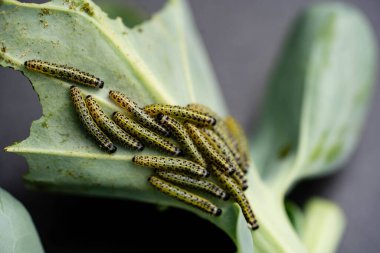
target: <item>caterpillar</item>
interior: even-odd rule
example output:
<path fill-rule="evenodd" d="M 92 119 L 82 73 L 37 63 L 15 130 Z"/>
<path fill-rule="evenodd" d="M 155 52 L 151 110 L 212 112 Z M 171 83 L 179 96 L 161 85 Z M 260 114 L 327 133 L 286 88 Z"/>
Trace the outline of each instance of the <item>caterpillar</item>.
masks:
<path fill-rule="evenodd" d="M 130 119 L 119 112 L 114 112 L 113 116 L 113 120 L 124 130 L 133 136 L 141 140 L 146 143 L 154 146 L 170 154 L 174 155 L 178 155 L 183 154 L 181 150 L 173 144 L 169 142 L 162 137 L 156 134 L 150 130 L 142 126 L 136 122 Z"/>
<path fill-rule="evenodd" d="M 170 105 L 152 104 L 154 105 L 149 105 L 144 107 L 144 111 L 150 115 L 152 116 L 156 116 L 160 113 L 167 115 L 187 121 L 191 122 L 198 125 L 210 126 L 214 126 L 216 123 L 216 119 L 209 115 L 204 113 L 195 111 L 187 108 L 185 107 L 174 105 Z"/>
<path fill-rule="evenodd" d="M 97 124 L 102 130 L 108 134 L 114 139 L 118 141 L 127 147 L 136 150 L 141 151 L 145 148 L 142 143 L 127 133 L 122 129 L 105 114 L 99 105 L 91 95 L 88 95 L 85 100 L 90 113 L 92 117 Z"/>
<path fill-rule="evenodd" d="M 167 182 L 155 176 L 151 176 L 148 180 L 151 185 L 162 192 L 183 202 L 198 208 L 214 216 L 219 216 L 222 214 L 222 210 L 215 205 L 211 202 L 199 196 Z"/>
<path fill-rule="evenodd" d="M 227 147 L 228 147 L 235 158 L 235 159 L 242 168 L 245 173 L 246 171 L 246 165 L 242 164 L 242 159 L 241 155 L 237 149 L 236 142 L 231 132 L 230 132 L 226 123 L 218 114 L 208 107 L 204 105 L 196 103 L 192 103 L 187 105 L 187 109 L 188 108 L 195 111 L 208 114 L 215 118 L 217 122 L 213 129 L 217 134 L 223 141 Z"/>
<path fill-rule="evenodd" d="M 114 153 L 117 149 L 108 137 L 102 131 L 97 125 L 91 116 L 81 93 L 80 89 L 72 85 L 70 89 L 70 94 L 75 110 L 79 117 L 82 124 L 87 131 L 96 141 L 102 149 L 109 153 Z"/>
<path fill-rule="evenodd" d="M 222 120 L 219 115 L 212 110 L 208 106 L 201 104 L 195 103 L 191 103 L 186 106 L 186 107 L 192 110 L 206 114 L 210 115 L 211 116 L 216 119 L 217 123 L 219 123 L 219 121 L 223 121 Z"/>
<path fill-rule="evenodd" d="M 244 131 L 240 124 L 231 116 L 227 116 L 224 120 L 226 126 L 231 135 L 236 141 L 236 148 L 240 155 L 239 163 L 245 172 L 247 172 L 249 167 L 249 150 L 246 136 Z"/>
<path fill-rule="evenodd" d="M 244 216 L 247 222 L 250 229 L 255 230 L 259 228 L 259 226 L 249 202 L 242 189 L 236 184 L 234 180 L 221 172 L 214 166 L 212 165 L 210 169 L 211 169 L 212 174 L 217 178 L 222 185 L 225 190 L 231 195 L 241 208 Z"/>
<path fill-rule="evenodd" d="M 230 175 L 232 175 L 235 171 L 234 167 L 222 156 L 218 153 L 218 152 L 209 142 L 201 131 L 194 125 L 190 123 L 185 123 L 185 126 L 190 136 L 191 137 L 195 144 L 206 158 L 212 163 L 219 166 L 223 171 Z"/>
<path fill-rule="evenodd" d="M 24 62 L 24 66 L 29 70 L 38 72 L 58 78 L 70 81 L 87 86 L 95 88 L 103 88 L 105 82 L 99 79 L 99 78 L 94 76 L 90 74 L 79 70 L 75 68 L 64 65 L 59 65 L 39 60 L 29 60 Z"/>
<path fill-rule="evenodd" d="M 227 161 L 234 167 L 235 171 L 235 172 L 232 176 L 235 180 L 242 188 L 244 190 L 248 189 L 247 179 L 246 181 L 244 173 L 243 171 L 240 167 L 235 158 L 230 150 L 217 134 L 211 129 L 205 128 L 203 128 L 202 131 L 205 135 L 206 137 L 209 141 L 219 153 L 221 155 L 226 158 Z"/>
<path fill-rule="evenodd" d="M 144 126 L 152 130 L 165 136 L 169 136 L 170 132 L 166 130 L 166 129 L 155 122 L 153 118 L 142 110 L 134 101 L 130 100 L 127 96 L 120 92 L 111 90 L 110 92 L 109 90 L 109 97 L 117 104 L 124 109 L 131 113 L 134 117 L 134 119 Z"/>
<path fill-rule="evenodd" d="M 159 113 L 157 117 L 158 121 L 164 126 L 170 130 L 176 138 L 178 142 L 182 145 L 182 147 L 187 155 L 194 161 L 204 167 L 208 166 L 205 160 L 194 144 L 192 140 L 187 132 L 185 127 L 179 122 L 173 118 L 163 114 Z"/>
<path fill-rule="evenodd" d="M 168 157 L 162 156 L 144 155 L 133 156 L 132 160 L 135 164 L 155 169 L 169 170 L 181 172 L 188 173 L 201 177 L 208 177 L 210 174 L 206 169 L 198 164 L 188 160 L 181 158 Z"/>
<path fill-rule="evenodd" d="M 186 186 L 201 190 L 209 193 L 223 200 L 228 200 L 229 196 L 224 190 L 214 183 L 210 181 L 202 179 L 191 177 L 186 175 L 178 174 L 173 172 L 161 170 L 156 170 L 156 174 L 161 178 L 172 183 Z"/>

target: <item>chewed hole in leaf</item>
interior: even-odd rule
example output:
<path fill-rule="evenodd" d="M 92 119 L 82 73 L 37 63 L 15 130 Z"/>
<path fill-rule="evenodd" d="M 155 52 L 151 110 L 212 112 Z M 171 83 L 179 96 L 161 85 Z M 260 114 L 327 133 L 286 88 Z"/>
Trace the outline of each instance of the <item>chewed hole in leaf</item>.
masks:
<path fill-rule="evenodd" d="M 115 18 L 120 17 L 126 26 L 132 28 L 141 24 L 145 21 L 151 18 L 153 14 L 158 12 L 161 8 L 162 9 L 166 1 L 162 0 L 152 1 L 148 4 L 141 1 L 114 1 L 116 0 L 108 1 L 104 1 L 98 0 L 94 2 L 99 6 L 100 6 L 103 11 L 107 13 L 110 18 Z M 141 32 L 144 31 L 140 29 Z"/>

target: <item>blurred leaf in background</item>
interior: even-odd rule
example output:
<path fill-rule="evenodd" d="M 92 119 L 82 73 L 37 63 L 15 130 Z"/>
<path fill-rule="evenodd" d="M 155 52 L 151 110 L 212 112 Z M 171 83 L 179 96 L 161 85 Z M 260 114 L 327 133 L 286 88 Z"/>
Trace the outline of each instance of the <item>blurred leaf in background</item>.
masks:
<path fill-rule="evenodd" d="M 29 214 L 21 203 L 4 190 L 0 188 L 0 252 L 7 253 L 42 253 L 44 252 L 36 230 Z"/>

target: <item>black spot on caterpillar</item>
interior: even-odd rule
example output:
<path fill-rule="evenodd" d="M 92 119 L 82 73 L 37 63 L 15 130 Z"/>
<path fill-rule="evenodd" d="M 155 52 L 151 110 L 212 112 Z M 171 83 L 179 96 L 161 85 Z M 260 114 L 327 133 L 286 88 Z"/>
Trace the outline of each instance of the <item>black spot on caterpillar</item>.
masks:
<path fill-rule="evenodd" d="M 125 116 L 119 112 L 114 112 L 113 116 L 113 120 L 124 130 L 133 136 L 139 139 L 144 143 L 154 146 L 170 154 L 175 155 L 179 155 L 182 153 L 180 149 L 160 136 L 148 129 L 142 126 L 133 120 Z"/>
<path fill-rule="evenodd" d="M 203 179 L 193 177 L 186 175 L 178 174 L 173 172 L 161 170 L 156 170 L 156 174 L 161 178 L 174 184 L 186 186 L 201 190 L 209 193 L 223 200 L 228 200 L 229 196 L 224 190 L 214 183 L 210 181 Z"/>
<path fill-rule="evenodd" d="M 86 105 L 80 90 L 76 86 L 71 86 L 70 91 L 70 95 L 75 109 L 79 117 L 82 124 L 87 131 L 97 142 L 102 149 L 109 153 L 114 153 L 117 149 L 108 137 L 102 131 L 97 125 L 91 116 L 88 109 Z"/>
<path fill-rule="evenodd" d="M 223 141 L 230 150 L 238 163 L 245 173 L 247 172 L 247 166 L 243 165 L 240 160 L 242 160 L 241 155 L 237 149 L 237 140 L 235 140 L 233 135 L 230 132 L 227 126 L 225 121 L 215 112 L 208 107 L 204 105 L 195 103 L 191 103 L 193 104 L 188 104 L 187 107 L 188 108 L 195 111 L 208 114 L 215 118 L 217 122 L 213 129 L 217 134 Z"/>
<path fill-rule="evenodd" d="M 211 169 L 212 174 L 217 178 L 222 185 L 222 186 L 232 197 L 238 203 L 242 210 L 242 212 L 247 222 L 249 227 L 253 230 L 255 230 L 259 228 L 259 226 L 249 202 L 242 189 L 236 184 L 234 180 L 221 172 L 214 166 L 212 165 L 210 169 Z"/>
<path fill-rule="evenodd" d="M 90 113 L 92 117 L 100 128 L 108 134 L 114 139 L 122 144 L 127 147 L 136 150 L 141 151 L 145 148 L 142 143 L 127 133 L 122 129 L 105 114 L 99 105 L 91 95 L 86 96 L 86 103 Z"/>
<path fill-rule="evenodd" d="M 189 173 L 197 176 L 204 177 L 208 177 L 210 173 L 203 167 L 198 164 L 188 160 L 180 158 L 168 157 L 163 156 L 145 155 L 137 155 L 139 156 L 134 156 L 132 160 L 135 164 L 155 169 L 170 170 L 180 172 Z"/>
<path fill-rule="evenodd" d="M 166 115 L 164 115 L 160 113 L 157 117 L 160 123 L 170 130 L 176 138 L 176 139 L 179 143 L 183 149 L 185 153 L 186 154 L 194 161 L 204 167 L 208 166 L 207 165 L 205 160 L 194 144 L 192 140 L 187 132 L 186 128 L 179 122 L 173 118 L 170 117 Z"/>
<path fill-rule="evenodd" d="M 244 172 L 247 172 L 249 167 L 249 150 L 247 140 L 247 138 L 243 129 L 239 123 L 231 116 L 227 116 L 224 120 L 226 126 L 231 135 L 236 141 L 236 147 L 237 151 L 240 155 L 240 158 L 238 162 L 239 164 L 242 168 Z M 288 151 L 290 150 L 289 148 Z"/>
<path fill-rule="evenodd" d="M 234 167 L 222 156 L 218 153 L 218 152 L 210 143 L 206 138 L 200 129 L 199 129 L 194 125 L 189 123 L 185 123 L 185 126 L 190 136 L 203 155 L 212 163 L 216 165 L 227 174 L 232 175 L 235 171 Z"/>
<path fill-rule="evenodd" d="M 214 216 L 220 216 L 223 211 L 211 202 L 197 195 L 192 193 L 172 184 L 165 181 L 155 176 L 151 176 L 148 180 L 151 185 L 162 192 L 183 202 L 198 208 Z"/>
<path fill-rule="evenodd" d="M 246 179 L 243 171 L 240 167 L 235 158 L 230 150 L 220 137 L 211 129 L 205 128 L 203 128 L 202 131 L 205 135 L 206 137 L 209 141 L 219 153 L 222 156 L 234 167 L 235 171 L 235 172 L 232 176 L 242 189 L 245 190 L 248 188 L 247 180 Z"/>
<path fill-rule="evenodd" d="M 75 68 L 64 65 L 59 65 L 52 63 L 47 62 L 38 60 L 29 60 L 24 62 L 24 66 L 29 70 L 38 72 L 58 78 L 70 81 L 94 88 L 103 88 L 104 82 L 98 78 L 88 73 L 79 70 Z"/>
<path fill-rule="evenodd" d="M 199 125 L 210 126 L 214 126 L 216 123 L 216 119 L 209 115 L 204 113 L 191 110 L 185 107 L 173 105 L 169 105 L 153 104 L 154 105 L 149 105 L 144 107 L 144 111 L 152 116 L 156 116 L 160 113 L 167 115 L 187 121 Z"/>
<path fill-rule="evenodd" d="M 130 100 L 127 96 L 120 92 L 111 90 L 109 93 L 109 97 L 117 104 L 124 109 L 131 113 L 135 120 L 139 122 L 139 123 L 153 131 L 154 131 L 161 134 L 165 136 L 169 136 L 170 132 L 165 129 L 165 128 L 161 126 L 149 115 L 137 105 L 134 101 Z"/>

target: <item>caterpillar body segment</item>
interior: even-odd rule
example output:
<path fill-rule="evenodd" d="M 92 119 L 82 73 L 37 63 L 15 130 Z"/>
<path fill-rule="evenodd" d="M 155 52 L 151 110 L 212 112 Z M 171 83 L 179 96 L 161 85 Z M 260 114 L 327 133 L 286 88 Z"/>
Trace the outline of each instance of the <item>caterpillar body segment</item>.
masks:
<path fill-rule="evenodd" d="M 249 154 L 249 149 L 247 141 L 247 138 L 243 129 L 239 123 L 237 122 L 235 118 L 231 116 L 227 116 L 224 120 L 224 122 L 227 128 L 231 135 L 236 141 L 236 148 L 237 150 L 240 154 L 240 158 L 239 162 L 244 171 L 247 172 L 249 167 L 249 159 L 250 161 Z"/>
<path fill-rule="evenodd" d="M 226 173 L 230 175 L 231 175 L 235 172 L 235 168 L 222 156 L 217 151 L 206 138 L 200 129 L 199 129 L 194 125 L 190 123 L 185 123 L 185 126 L 188 132 L 195 144 L 199 149 L 204 156 L 208 160 L 212 163 L 216 165 L 220 168 Z"/>
<path fill-rule="evenodd" d="M 198 125 L 207 126 L 214 126 L 216 123 L 216 119 L 209 115 L 204 113 L 198 112 L 182 106 L 172 105 L 152 104 L 154 105 L 149 105 L 144 107 L 144 111 L 150 115 L 152 116 L 156 116 L 160 113 L 167 115 L 186 121 L 191 122 Z"/>
<path fill-rule="evenodd" d="M 210 115 L 215 118 L 217 122 L 215 126 L 213 128 L 214 132 L 220 137 L 228 148 L 229 148 L 235 159 L 238 163 L 240 166 L 242 160 L 241 155 L 238 151 L 236 146 L 237 142 L 234 138 L 234 137 L 230 132 L 224 120 L 215 112 L 210 108 L 207 106 L 200 104 L 196 103 L 192 103 L 187 105 L 187 108 L 196 111 Z M 246 166 L 242 165 L 239 167 L 243 168 L 246 173 L 246 169 L 245 171 Z"/>
<path fill-rule="evenodd" d="M 191 103 L 186 106 L 186 107 L 192 110 L 202 113 L 207 114 L 211 116 L 216 119 L 218 125 L 219 121 L 222 121 L 222 118 L 215 112 L 212 109 L 205 105 L 197 103 Z"/>
<path fill-rule="evenodd" d="M 194 161 L 199 164 L 203 167 L 207 167 L 207 164 L 205 160 L 194 144 L 185 127 L 179 122 L 170 116 L 164 115 L 160 113 L 161 114 L 158 114 L 157 118 L 161 124 L 171 131 L 174 136 L 181 146 L 181 147 L 188 156 Z"/>
<path fill-rule="evenodd" d="M 113 115 L 113 119 L 122 129 L 130 134 L 135 137 L 142 140 L 142 142 L 156 147 L 170 154 L 175 155 L 181 155 L 181 150 L 173 144 L 163 138 L 150 130 L 142 126 L 133 120 L 125 116 L 119 112 L 115 112 Z"/>
<path fill-rule="evenodd" d="M 80 84 L 90 87 L 97 88 L 103 88 L 105 82 L 96 77 L 86 72 L 81 71 L 78 69 L 64 65 L 60 65 L 44 61 L 38 60 L 29 60 L 24 62 L 24 66 L 29 70 L 41 73 L 61 79 L 66 80 Z"/>
<path fill-rule="evenodd" d="M 168 157 L 164 156 L 144 155 L 135 155 L 132 160 L 135 164 L 155 169 L 165 170 L 169 170 L 179 172 L 186 173 L 194 175 L 201 177 L 207 177 L 211 174 L 205 168 L 196 163 L 182 158 Z"/>
<path fill-rule="evenodd" d="M 137 104 L 122 93 L 118 91 L 114 91 L 112 89 L 109 93 L 109 97 L 117 104 L 122 108 L 126 110 L 131 114 L 133 115 L 134 119 L 142 125 L 150 129 L 151 130 L 167 137 L 168 136 L 170 135 L 170 132 L 160 125 L 149 115 L 142 110 Z"/>
<path fill-rule="evenodd" d="M 214 183 L 210 181 L 204 179 L 192 177 L 168 171 L 162 170 L 156 170 L 156 174 L 161 178 L 174 184 L 186 186 L 204 191 L 217 197 L 223 200 L 227 200 L 229 199 L 229 195 L 220 187 Z"/>
<path fill-rule="evenodd" d="M 202 131 L 205 135 L 208 140 L 214 147 L 219 153 L 221 156 L 225 157 L 228 162 L 234 167 L 235 171 L 235 172 L 232 176 L 235 180 L 242 188 L 245 191 L 248 187 L 247 181 L 246 179 L 243 171 L 240 167 L 235 158 L 230 150 L 220 137 L 211 129 L 205 128 L 203 128 Z"/>
<path fill-rule="evenodd" d="M 91 116 L 81 92 L 77 87 L 71 86 L 70 90 L 70 94 L 76 113 L 77 113 L 82 124 L 88 133 L 94 138 L 101 148 L 108 153 L 114 153 L 117 149 L 115 145 L 111 141 L 106 134 L 105 135 L 97 125 Z"/>
<path fill-rule="evenodd" d="M 151 176 L 148 180 L 151 185 L 162 192 L 183 202 L 206 212 L 214 216 L 219 216 L 222 214 L 222 210 L 215 205 L 211 202 L 199 196 L 181 188 L 159 178 L 155 176 Z"/>
<path fill-rule="evenodd" d="M 92 117 L 97 124 L 102 130 L 108 134 L 114 139 L 125 146 L 131 149 L 142 151 L 144 148 L 143 144 L 135 138 L 128 134 L 122 129 L 113 121 L 105 114 L 99 105 L 91 95 L 86 96 L 86 103 L 90 113 Z"/>
<path fill-rule="evenodd" d="M 251 206 L 243 190 L 237 184 L 234 180 L 221 172 L 214 166 L 212 165 L 210 169 L 213 175 L 218 179 L 222 186 L 224 190 L 226 190 L 231 196 L 238 204 L 241 208 L 244 216 L 247 222 L 250 229 L 255 230 L 259 228 L 259 226 L 256 219 Z"/>

